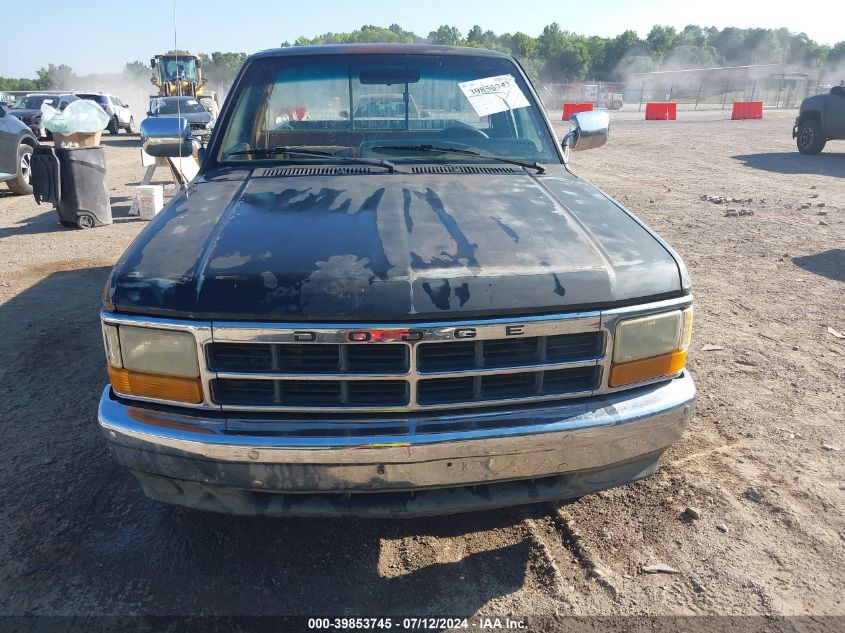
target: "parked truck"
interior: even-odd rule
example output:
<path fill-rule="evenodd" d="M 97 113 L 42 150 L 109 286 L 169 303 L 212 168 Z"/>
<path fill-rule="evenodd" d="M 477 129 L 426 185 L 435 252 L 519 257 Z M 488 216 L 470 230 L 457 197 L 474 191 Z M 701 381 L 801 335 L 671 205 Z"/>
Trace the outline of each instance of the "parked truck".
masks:
<path fill-rule="evenodd" d="M 798 115 L 793 126 L 792 137 L 796 140 L 797 148 L 801 154 L 818 154 L 823 150 L 828 140 L 845 140 L 845 80 L 837 86 L 833 86 L 827 94 L 821 94 L 806 98 L 801 104 Z"/>
<path fill-rule="evenodd" d="M 404 516 L 459 512 L 574 497 L 650 476 L 664 451 L 683 434 L 692 413 L 696 390 L 685 363 L 692 327 L 692 285 L 682 260 L 665 242 L 620 204 L 569 170 L 569 153 L 601 146 L 608 140 L 609 118 L 605 111 L 577 113 L 559 142 L 526 74 L 509 55 L 479 49 L 424 45 L 332 45 L 257 52 L 242 67 L 201 156 L 199 175 L 159 213 L 114 266 L 104 293 L 101 316 L 109 383 L 102 392 L 98 420 L 115 458 L 132 472 L 152 499 L 202 509 L 242 514 Z M 196 144 L 186 120 L 151 117 L 140 126 L 145 151 L 156 156 L 187 155 Z M 357 118 L 352 107 L 364 95 L 389 102 L 382 116 Z M 273 113 L 295 106 L 320 115 L 277 124 Z M 430 112 L 428 117 L 410 116 L 411 102 Z"/>

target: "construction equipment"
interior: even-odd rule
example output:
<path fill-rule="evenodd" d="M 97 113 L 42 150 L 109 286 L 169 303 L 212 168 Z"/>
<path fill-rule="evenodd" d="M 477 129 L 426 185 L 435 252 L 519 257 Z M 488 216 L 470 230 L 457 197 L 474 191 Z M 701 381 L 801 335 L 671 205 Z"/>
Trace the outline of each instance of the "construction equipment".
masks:
<path fill-rule="evenodd" d="M 153 72 L 150 82 L 159 88 L 159 94 L 153 96 L 191 96 L 196 98 L 216 119 L 219 112 L 216 93 L 207 89 L 207 83 L 202 71 L 202 61 L 200 57 L 186 52 L 171 52 L 164 54 L 156 54 L 150 61 Z"/>

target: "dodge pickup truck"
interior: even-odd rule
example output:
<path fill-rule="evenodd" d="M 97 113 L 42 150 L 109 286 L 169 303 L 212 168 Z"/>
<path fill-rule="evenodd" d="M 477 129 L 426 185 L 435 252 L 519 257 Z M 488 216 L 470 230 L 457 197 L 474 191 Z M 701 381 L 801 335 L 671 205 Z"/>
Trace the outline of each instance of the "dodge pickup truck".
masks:
<path fill-rule="evenodd" d="M 691 281 L 680 257 L 632 213 L 568 169 L 570 152 L 602 146 L 608 139 L 609 118 L 603 111 L 576 114 L 560 143 L 523 69 L 508 55 L 483 50 L 424 45 L 351 45 L 285 48 L 255 54 L 242 66 L 207 146 L 199 147 L 184 119 L 149 119 L 140 126 L 144 148 L 154 156 L 187 156 L 198 149 L 200 173 L 147 227 L 117 262 L 105 287 L 101 317 L 110 384 L 102 391 L 98 419 L 115 459 L 135 475 L 148 496 L 163 502 L 226 513 L 313 516 L 352 515 L 381 517 L 441 514 L 576 497 L 650 476 L 663 452 L 682 435 L 692 413 L 696 389 L 685 365 L 692 324 Z M 354 103 L 385 98 L 394 104 L 398 93 L 406 105 L 385 116 L 356 118 Z M 278 123 L 276 113 L 306 107 L 309 117 Z M 418 104 L 430 115 L 416 117 L 407 104 Z"/>

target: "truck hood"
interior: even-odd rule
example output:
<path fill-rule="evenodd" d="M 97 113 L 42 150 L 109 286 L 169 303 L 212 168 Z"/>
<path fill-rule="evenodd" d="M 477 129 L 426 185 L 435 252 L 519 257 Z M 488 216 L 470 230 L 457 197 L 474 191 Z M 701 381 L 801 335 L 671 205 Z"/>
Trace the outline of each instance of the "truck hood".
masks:
<path fill-rule="evenodd" d="M 116 311 L 205 319 L 320 320 L 380 321 L 538 313 L 604 307 L 686 293 L 683 268 L 676 255 L 637 220 L 593 186 L 558 168 L 555 174 L 537 176 L 518 169 L 494 168 L 490 174 L 315 174 L 326 169 L 306 167 L 231 172 L 195 182 L 150 223 L 115 266 L 106 293 Z M 273 175 L 296 170 L 304 175 Z"/>
<path fill-rule="evenodd" d="M 799 109 L 799 113 L 802 113 L 810 111 L 820 111 L 824 110 L 824 105 L 829 96 L 828 94 L 820 94 L 805 98 L 802 102 Z"/>

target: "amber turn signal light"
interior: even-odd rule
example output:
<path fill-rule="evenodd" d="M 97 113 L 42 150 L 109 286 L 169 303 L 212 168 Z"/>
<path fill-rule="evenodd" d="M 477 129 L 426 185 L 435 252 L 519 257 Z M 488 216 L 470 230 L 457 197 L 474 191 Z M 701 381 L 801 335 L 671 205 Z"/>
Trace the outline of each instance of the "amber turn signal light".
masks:
<path fill-rule="evenodd" d="M 610 370 L 609 387 L 618 387 L 654 378 L 676 374 L 684 368 L 687 350 L 677 350 L 672 352 L 653 357 L 612 365 Z"/>
<path fill-rule="evenodd" d="M 108 366 L 109 379 L 114 389 L 121 394 L 189 403 L 201 403 L 203 399 L 201 386 L 199 378 L 189 378 L 148 373 L 134 371 Z"/>

